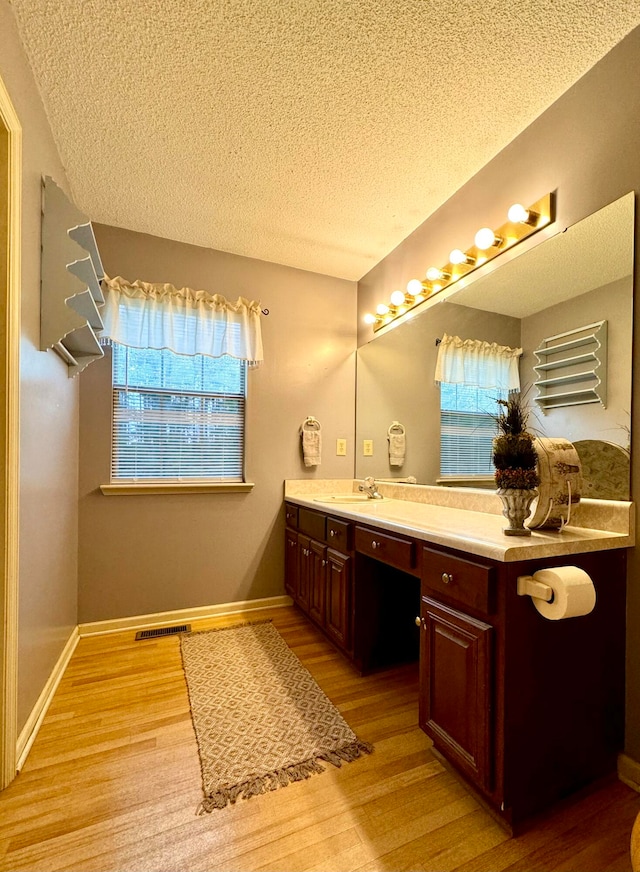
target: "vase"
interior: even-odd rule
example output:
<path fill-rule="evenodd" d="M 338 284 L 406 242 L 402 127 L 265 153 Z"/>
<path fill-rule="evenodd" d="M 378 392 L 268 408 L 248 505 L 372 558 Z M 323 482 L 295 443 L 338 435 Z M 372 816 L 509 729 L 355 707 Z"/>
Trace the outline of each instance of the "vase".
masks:
<path fill-rule="evenodd" d="M 498 488 L 497 493 L 503 502 L 503 515 L 509 521 L 509 526 L 502 529 L 505 535 L 514 536 L 530 536 L 532 531 L 523 525 L 530 514 L 531 504 L 538 493 L 536 489 L 509 488 Z"/>

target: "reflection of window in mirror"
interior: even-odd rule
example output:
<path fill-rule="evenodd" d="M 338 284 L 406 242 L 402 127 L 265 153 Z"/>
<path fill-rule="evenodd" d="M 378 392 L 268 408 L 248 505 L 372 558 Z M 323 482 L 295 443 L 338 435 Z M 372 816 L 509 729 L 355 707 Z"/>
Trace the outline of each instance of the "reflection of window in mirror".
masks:
<path fill-rule="evenodd" d="M 478 484 L 493 483 L 492 441 L 497 432 L 496 416 L 498 399 L 507 399 L 509 392 L 491 388 L 481 388 L 463 383 L 457 384 L 442 382 L 440 386 L 441 432 L 441 459 L 440 466 L 441 484 L 448 478 L 455 484 L 459 478 L 472 479 L 478 478 Z"/>

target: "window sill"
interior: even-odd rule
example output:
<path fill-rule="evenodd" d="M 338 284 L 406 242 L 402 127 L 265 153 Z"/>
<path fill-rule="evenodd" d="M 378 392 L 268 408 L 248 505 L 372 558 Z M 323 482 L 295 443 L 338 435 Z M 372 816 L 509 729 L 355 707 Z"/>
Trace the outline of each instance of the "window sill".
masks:
<path fill-rule="evenodd" d="M 120 482 L 100 485 L 101 492 L 105 495 L 158 495 L 194 493 L 243 493 L 250 492 L 255 486 L 253 482 L 170 482 L 166 483 L 158 482 Z"/>
<path fill-rule="evenodd" d="M 447 487 L 476 487 L 484 489 L 496 488 L 494 476 L 490 475 L 488 476 L 448 476 L 439 478 L 435 481 L 437 485 Z"/>

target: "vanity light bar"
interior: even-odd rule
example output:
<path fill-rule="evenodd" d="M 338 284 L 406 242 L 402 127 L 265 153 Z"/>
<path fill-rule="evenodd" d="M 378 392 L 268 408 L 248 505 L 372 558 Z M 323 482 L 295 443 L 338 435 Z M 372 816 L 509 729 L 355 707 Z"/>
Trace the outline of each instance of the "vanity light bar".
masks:
<path fill-rule="evenodd" d="M 410 279 L 403 302 L 399 305 L 399 291 L 392 295 L 393 302 L 378 305 L 376 313 L 364 315 L 365 323 L 371 324 L 375 332 L 432 296 L 450 286 L 463 277 L 535 233 L 555 220 L 555 205 L 553 193 L 549 193 L 528 207 L 516 203 L 509 208 L 507 221 L 494 231 L 490 228 L 481 228 L 476 235 L 475 244 L 466 250 L 453 249 L 448 263 L 439 268 L 431 267 L 427 270 L 426 280 Z"/>

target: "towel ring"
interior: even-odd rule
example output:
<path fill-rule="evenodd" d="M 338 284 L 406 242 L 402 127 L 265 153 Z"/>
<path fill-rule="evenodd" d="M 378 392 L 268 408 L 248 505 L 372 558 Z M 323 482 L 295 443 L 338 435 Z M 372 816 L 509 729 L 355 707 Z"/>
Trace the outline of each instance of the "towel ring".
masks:
<path fill-rule="evenodd" d="M 307 416 L 301 427 L 301 431 L 317 430 L 321 430 L 321 426 L 319 421 L 313 416 Z"/>
<path fill-rule="evenodd" d="M 394 421 L 389 427 L 387 433 L 389 435 L 405 435 L 406 431 L 404 425 L 397 421 Z"/>

